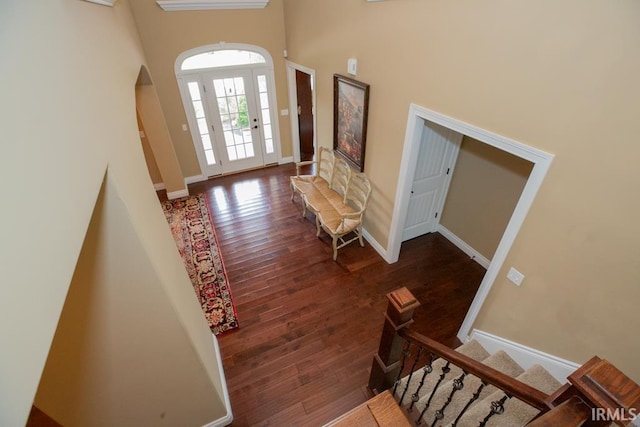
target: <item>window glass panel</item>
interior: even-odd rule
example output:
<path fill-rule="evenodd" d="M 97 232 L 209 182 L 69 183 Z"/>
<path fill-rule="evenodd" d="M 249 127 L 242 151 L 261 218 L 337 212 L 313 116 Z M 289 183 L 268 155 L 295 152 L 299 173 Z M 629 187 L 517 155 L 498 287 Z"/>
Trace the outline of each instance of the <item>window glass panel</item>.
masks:
<path fill-rule="evenodd" d="M 233 132 L 229 131 L 225 131 L 224 134 L 225 139 L 225 143 L 227 147 L 232 146 L 234 145 L 234 141 Z"/>
<path fill-rule="evenodd" d="M 215 93 L 217 97 L 224 97 L 225 95 L 224 83 L 222 79 L 214 79 L 214 85 Z"/>
<path fill-rule="evenodd" d="M 236 97 L 229 97 L 227 99 L 230 113 L 234 113 L 238 112 L 238 102 Z"/>
<path fill-rule="evenodd" d="M 263 109 L 262 112 L 262 118 L 263 124 L 270 124 L 271 122 L 270 114 L 268 109 Z"/>
<path fill-rule="evenodd" d="M 212 150 L 212 146 L 210 136 L 207 134 L 203 134 L 205 135 L 201 135 L 201 138 L 203 146 L 205 149 L 206 150 Z"/>
<path fill-rule="evenodd" d="M 225 93 L 226 96 L 235 95 L 235 89 L 234 80 L 231 78 L 227 78 L 229 79 L 224 79 L 224 83 Z"/>
<path fill-rule="evenodd" d="M 253 142 L 252 141 L 252 133 L 250 128 L 246 129 L 243 129 L 242 133 L 244 142 L 247 143 Z"/>
<path fill-rule="evenodd" d="M 205 117 L 204 112 L 203 105 L 201 101 L 195 101 L 193 102 L 195 113 L 196 118 L 201 118 Z"/>
<path fill-rule="evenodd" d="M 272 137 L 272 132 L 271 125 L 264 125 L 263 130 L 264 128 L 264 134 L 265 140 L 267 139 L 271 139 Z"/>
<path fill-rule="evenodd" d="M 243 143 L 239 145 L 237 145 L 236 148 L 238 156 L 239 159 L 243 159 L 247 157 L 246 154 Z"/>
<path fill-rule="evenodd" d="M 200 134 L 204 134 L 208 133 L 208 128 L 207 124 L 206 119 L 202 118 L 198 118 L 197 121 Z"/>
<path fill-rule="evenodd" d="M 220 116 L 224 132 L 232 129 L 232 125 L 231 116 L 226 114 Z"/>
<path fill-rule="evenodd" d="M 266 77 L 265 75 L 259 75 L 257 76 L 259 92 L 267 92 Z"/>
<path fill-rule="evenodd" d="M 211 165 L 215 164 L 215 161 L 213 153 L 211 150 L 205 150 L 205 154 L 208 166 L 209 165 Z"/>
<path fill-rule="evenodd" d="M 267 154 L 270 154 L 274 152 L 273 140 L 271 139 L 269 139 L 265 141 L 265 142 Z"/>
<path fill-rule="evenodd" d="M 269 108 L 268 95 L 267 93 L 260 93 L 260 97 L 261 109 L 267 109 Z"/>
<path fill-rule="evenodd" d="M 247 101 L 245 96 L 238 96 L 238 112 L 239 110 L 238 119 L 238 127 L 243 128 L 248 128 L 250 124 L 249 121 L 248 108 Z"/>
<path fill-rule="evenodd" d="M 235 148 L 233 145 L 227 147 L 227 151 L 229 159 L 229 160 L 234 161 L 232 160 L 237 160 L 237 157 Z"/>
<path fill-rule="evenodd" d="M 245 144 L 245 149 L 247 157 L 253 157 L 255 156 L 253 146 L 253 144 Z"/>
<path fill-rule="evenodd" d="M 200 100 L 201 98 L 200 93 L 199 86 L 197 82 L 188 82 L 188 87 L 192 101 Z"/>
<path fill-rule="evenodd" d="M 265 58 L 260 54 L 255 52 L 240 50 L 230 50 L 220 50 L 201 53 L 190 57 L 184 60 L 181 66 L 181 70 L 189 70 L 207 68 L 241 65 L 266 63 Z"/>
<path fill-rule="evenodd" d="M 237 131 L 235 131 L 233 132 L 235 143 L 236 145 L 240 145 L 244 143 L 243 136 L 242 138 L 242 133 Z"/>
<path fill-rule="evenodd" d="M 241 77 L 236 77 L 235 79 L 234 77 L 234 82 L 236 90 L 236 94 L 240 95 L 244 95 L 245 94 L 244 83 L 244 79 Z"/>
<path fill-rule="evenodd" d="M 239 117 L 238 113 L 235 113 L 230 115 L 231 121 L 231 128 L 233 129 L 237 129 L 240 127 L 239 122 Z"/>
<path fill-rule="evenodd" d="M 220 114 L 227 114 L 229 113 L 229 109 L 228 105 L 227 98 L 223 97 L 219 98 L 217 98 L 218 105 Z"/>

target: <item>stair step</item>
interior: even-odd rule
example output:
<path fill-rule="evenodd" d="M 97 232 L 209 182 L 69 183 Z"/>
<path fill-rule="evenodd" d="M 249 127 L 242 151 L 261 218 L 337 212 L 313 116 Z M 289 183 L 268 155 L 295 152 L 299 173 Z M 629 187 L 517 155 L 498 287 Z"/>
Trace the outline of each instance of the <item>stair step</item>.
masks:
<path fill-rule="evenodd" d="M 447 424 L 453 422 L 481 385 L 481 379 L 473 375 L 467 375 L 464 379 L 463 384 L 463 388 L 457 391 L 443 413 L 443 417 L 437 424 Z M 503 351 L 499 351 L 482 360 L 482 363 L 501 372 L 514 378 L 522 374 L 524 371 L 508 354 Z M 429 426 L 435 418 L 437 410 L 440 410 L 448 399 L 454 386 L 454 382 L 452 378 L 446 383 L 441 384 L 432 399 L 429 407 L 423 418 Z M 477 402 L 498 390 L 493 386 L 489 385 L 484 387 Z M 430 393 L 426 393 L 417 404 L 418 411 L 423 410 L 429 398 Z"/>
<path fill-rule="evenodd" d="M 504 404 L 504 413 L 500 415 L 494 415 L 487 424 L 487 426 L 523 426 L 537 415 L 539 411 L 525 403 L 515 398 L 510 398 Z M 537 389 L 547 394 L 551 394 L 561 387 L 560 383 L 540 365 L 534 365 L 516 378 L 520 381 Z M 484 419 L 491 409 L 491 403 L 500 399 L 504 396 L 504 392 L 497 390 L 480 401 L 476 402 L 461 418 L 457 426 L 477 426 L 480 421 Z"/>
<path fill-rule="evenodd" d="M 482 361 L 490 355 L 478 341 L 472 340 L 456 348 L 456 351 L 478 361 Z M 442 368 L 447 362 L 442 359 L 437 359 L 432 364 L 433 371 L 426 376 L 423 386 L 421 390 L 432 390 L 436 383 L 437 383 L 442 372 Z M 411 394 L 418 388 L 423 376 L 423 368 L 416 370 L 410 379 L 407 393 L 403 401 L 403 405 L 407 405 L 411 403 Z M 396 398 L 399 399 L 402 395 L 406 387 L 409 376 L 405 376 L 401 381 L 396 392 Z M 445 380 L 448 378 L 453 379 L 461 374 L 462 370 L 456 366 L 450 365 L 451 371 L 445 375 Z"/>

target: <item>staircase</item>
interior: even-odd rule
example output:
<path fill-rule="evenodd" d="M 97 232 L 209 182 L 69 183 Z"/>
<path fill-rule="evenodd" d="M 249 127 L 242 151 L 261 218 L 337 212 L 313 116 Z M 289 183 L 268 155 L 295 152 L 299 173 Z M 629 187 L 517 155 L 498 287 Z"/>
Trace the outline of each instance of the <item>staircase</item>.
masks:
<path fill-rule="evenodd" d="M 423 426 L 504 426 L 513 427 L 590 426 L 628 425 L 640 411 L 640 386 L 608 362 L 595 356 L 568 377 L 568 383 L 562 384 L 541 366 L 535 365 L 525 370 L 502 350 L 490 355 L 478 342 L 473 340 L 453 350 L 410 329 L 414 309 L 420 304 L 405 287 L 386 295 L 389 301 L 379 348 L 373 359 L 368 389 L 376 396 L 328 425 L 346 427 L 425 425 Z"/>
<path fill-rule="evenodd" d="M 524 426 L 538 414 L 539 410 L 516 398 L 508 398 L 501 404 L 503 409 L 497 409 L 493 402 L 499 402 L 506 396 L 503 391 L 472 374 L 464 373 L 462 369 L 440 358 L 396 382 L 394 394 L 400 406 L 404 408 L 414 422 L 428 426 L 477 426 L 481 425 L 492 426 Z M 502 350 L 490 355 L 477 341 L 473 340 L 459 347 L 456 351 L 504 374 L 549 395 L 560 389 L 562 385 L 542 367 L 537 365 L 525 370 Z"/>

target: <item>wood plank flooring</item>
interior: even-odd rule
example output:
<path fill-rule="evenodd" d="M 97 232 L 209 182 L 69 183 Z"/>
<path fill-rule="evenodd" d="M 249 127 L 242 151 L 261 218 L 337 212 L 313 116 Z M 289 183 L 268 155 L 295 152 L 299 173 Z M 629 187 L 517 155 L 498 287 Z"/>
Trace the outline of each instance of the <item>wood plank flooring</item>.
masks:
<path fill-rule="evenodd" d="M 455 345 L 455 335 L 486 271 L 438 234 L 426 235 L 404 243 L 398 263 L 388 265 L 368 243 L 364 248 L 353 244 L 339 251 L 337 263 L 333 261 L 330 241 L 325 234 L 315 237 L 315 223 L 312 216 L 302 217 L 299 201 L 291 203 L 288 177 L 296 172 L 293 163 L 209 180 L 189 186 L 191 194 L 206 192 L 239 319 L 240 328 L 219 338 L 234 417 L 233 426 L 319 426 L 354 408 L 368 399 L 365 388 L 373 355 L 377 348 L 386 306 L 385 294 L 401 286 L 407 286 L 423 304 L 416 313 L 416 329 L 448 345 Z"/>

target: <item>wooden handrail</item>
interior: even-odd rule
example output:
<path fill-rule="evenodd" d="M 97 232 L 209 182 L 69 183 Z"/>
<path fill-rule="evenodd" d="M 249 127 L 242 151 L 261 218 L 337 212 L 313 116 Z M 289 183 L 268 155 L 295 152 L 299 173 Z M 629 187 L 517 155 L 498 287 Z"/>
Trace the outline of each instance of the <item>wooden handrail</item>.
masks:
<path fill-rule="evenodd" d="M 550 409 L 547 403 L 549 397 L 550 396 L 501 372 L 471 358 L 452 349 L 432 339 L 410 329 L 410 327 L 397 332 L 401 337 L 422 347 L 457 366 L 466 372 L 472 374 L 504 391 L 507 395 L 514 397 L 542 411 L 546 411 Z"/>

